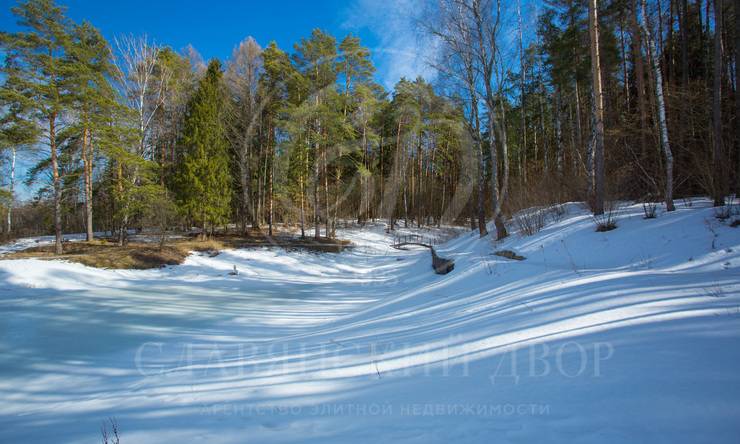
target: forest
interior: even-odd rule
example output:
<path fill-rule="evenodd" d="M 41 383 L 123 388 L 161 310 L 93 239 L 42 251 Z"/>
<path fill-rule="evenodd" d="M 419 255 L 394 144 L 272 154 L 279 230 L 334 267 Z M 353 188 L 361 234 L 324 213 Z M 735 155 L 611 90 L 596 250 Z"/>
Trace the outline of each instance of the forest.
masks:
<path fill-rule="evenodd" d="M 17 0 L 0 18 L 0 443 L 141 444 L 178 443 L 424 444 L 605 443 L 737 444 L 740 431 L 740 110 L 737 63 L 740 58 L 740 0 L 322 0 L 293 2 L 148 0 Z"/>
<path fill-rule="evenodd" d="M 227 231 L 245 234 L 293 227 L 304 237 L 334 238 L 339 225 L 387 219 L 388 227 L 462 225 L 487 236 L 486 221 L 494 220 L 496 240 L 508 236 L 504 220 L 523 208 L 569 201 L 586 201 L 595 215 L 609 213 L 615 201 L 662 202 L 672 211 L 674 199 L 708 194 L 718 206 L 740 188 L 740 134 L 736 70 L 740 40 L 740 1 L 704 0 L 547 0 L 534 18 L 517 3 L 494 0 L 440 0 L 429 5 L 417 29 L 439 43 L 438 58 L 428 61 L 440 73 L 434 81 L 403 77 L 389 92 L 375 80 L 372 52 L 355 35 L 333 36 L 317 28 L 288 49 L 247 37 L 235 47 L 230 59 L 204 61 L 193 46 L 178 49 L 158 44 L 149 36 L 126 35 L 107 41 L 92 22 L 75 23 L 66 16 L 65 7 L 50 0 L 24 0 L 12 9 L 22 31 L 0 33 L 2 60 L 0 139 L 1 226 L 3 239 L 54 233 L 56 254 L 62 253 L 64 233 L 85 233 L 89 241 L 102 232 L 123 246 L 131 230 L 196 231 L 203 237 Z M 17 157 L 32 151 L 40 161 L 19 175 Z M 21 182 L 34 186 L 33 198 L 18 200 L 16 189 Z"/>

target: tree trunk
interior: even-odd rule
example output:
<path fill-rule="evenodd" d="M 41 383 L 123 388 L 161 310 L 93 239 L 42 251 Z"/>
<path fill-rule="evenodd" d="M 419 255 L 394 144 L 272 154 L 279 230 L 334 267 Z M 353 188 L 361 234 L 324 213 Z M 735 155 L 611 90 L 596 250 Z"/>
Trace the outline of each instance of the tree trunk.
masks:
<path fill-rule="evenodd" d="M 299 175 L 300 204 L 300 218 L 301 238 L 305 238 L 305 179 L 308 174 L 308 160 L 306 155 L 305 158 L 301 159 L 303 164 L 301 167 Z M 308 148 L 308 141 L 306 141 L 306 148 Z M 305 150 L 303 154 L 306 154 Z"/>
<path fill-rule="evenodd" d="M 123 173 L 123 166 L 121 161 L 117 159 L 116 166 L 116 183 L 118 195 L 120 200 L 125 200 L 124 194 Z M 125 212 L 121 218 L 120 225 L 118 228 L 118 245 L 123 246 L 125 242 L 126 228 L 126 215 Z M 124 207 L 127 205 L 123 202 L 122 206 Z"/>
<path fill-rule="evenodd" d="M 630 86 L 627 62 L 628 60 L 626 47 L 625 30 L 624 10 L 620 16 L 619 30 L 620 40 L 620 51 L 622 62 L 623 90 L 625 101 L 625 109 L 629 112 L 631 111 L 630 90 Z"/>
<path fill-rule="evenodd" d="M 273 236 L 273 222 L 274 216 L 273 193 L 274 170 L 275 152 L 274 141 L 274 137 L 272 137 L 272 142 L 268 139 L 268 144 L 270 148 L 269 192 L 268 232 L 268 236 Z M 274 129 L 270 129 L 268 133 L 268 138 L 274 135 Z"/>
<path fill-rule="evenodd" d="M 591 56 L 592 76 L 595 104 L 594 133 L 594 169 L 595 189 L 593 205 L 593 211 L 596 216 L 604 213 L 604 126 L 603 118 L 604 110 L 600 60 L 598 9 L 598 0 L 589 0 L 589 21 Z"/>
<path fill-rule="evenodd" d="M 390 230 L 394 230 L 395 222 L 395 212 L 398 194 L 399 172 L 400 167 L 401 137 L 403 121 L 400 117 L 397 128 L 396 148 L 393 157 L 392 170 L 390 171 L 389 184 L 385 188 L 385 193 L 388 193 L 388 196 L 383 196 L 384 205 L 386 208 L 386 213 L 390 223 Z"/>
<path fill-rule="evenodd" d="M 556 155 L 555 159 L 556 163 L 556 170 L 558 179 L 562 181 L 564 172 L 563 170 L 564 158 L 564 152 L 562 130 L 561 104 L 561 100 L 559 87 L 556 86 L 554 96 L 554 107 L 553 111 L 555 122 L 554 121 L 555 131 Z"/>
<path fill-rule="evenodd" d="M 575 120 L 575 125 L 576 141 L 574 149 L 574 153 L 577 157 L 581 157 L 581 151 L 583 148 L 582 119 L 582 112 L 580 96 L 580 87 L 578 79 L 576 77 L 575 84 L 575 111 L 576 115 Z M 575 158 L 573 163 L 575 166 Z"/>
<path fill-rule="evenodd" d="M 735 139 L 737 153 L 736 178 L 735 190 L 736 194 L 740 194 L 740 89 L 736 84 L 735 95 L 735 104 L 736 108 L 735 125 Z M 740 63 L 740 0 L 734 0 L 735 26 L 735 39 L 734 46 L 736 69 L 736 82 L 740 81 L 738 78 L 737 68 L 737 64 Z"/>
<path fill-rule="evenodd" d="M 635 87 L 637 91 L 637 95 L 640 124 L 640 143 L 641 155 L 645 156 L 648 150 L 647 145 L 648 122 L 647 105 L 645 95 L 645 77 L 642 50 L 642 44 L 641 33 L 638 22 L 638 11 L 637 0 L 632 4 L 633 12 L 631 19 L 632 29 L 632 49 L 634 60 Z"/>
<path fill-rule="evenodd" d="M 498 124 L 499 130 L 499 137 L 501 149 L 501 154 L 503 170 L 503 175 L 498 202 L 498 205 L 494 214 L 497 232 L 497 240 L 502 239 L 508 235 L 504 223 L 503 225 L 502 210 L 503 206 L 507 198 L 509 188 L 510 172 L 510 168 L 508 144 L 508 132 L 506 124 L 507 119 L 506 114 L 506 110 L 504 106 L 503 101 L 499 101 L 499 107 L 500 111 Z"/>
<path fill-rule="evenodd" d="M 335 169 L 335 183 L 334 190 L 335 194 L 334 199 L 334 204 L 332 220 L 331 231 L 331 237 L 334 238 L 336 237 L 336 232 L 338 221 L 338 213 L 340 205 L 340 194 L 341 172 L 341 166 L 336 164 Z M 337 163 L 339 163 L 339 157 L 337 157 Z M 339 149 L 337 147 L 337 152 Z"/>
<path fill-rule="evenodd" d="M 322 152 L 322 161 L 324 185 L 324 211 L 325 233 L 325 237 L 331 237 L 330 226 L 331 222 L 330 217 L 329 196 L 328 175 L 328 167 L 327 163 L 326 148 Z"/>
<path fill-rule="evenodd" d="M 476 134 L 476 144 L 477 146 L 476 153 L 478 161 L 478 169 L 477 214 L 479 236 L 483 237 L 488 234 L 486 226 L 484 192 L 485 194 L 485 162 L 483 155 L 482 143 L 478 134 Z M 497 167 L 495 163 L 496 160 L 494 156 L 492 159 L 492 167 L 495 171 Z M 493 175 L 492 180 L 495 180 L 495 175 Z"/>
<path fill-rule="evenodd" d="M 662 73 L 656 47 L 647 22 L 647 13 L 646 0 L 642 0 L 642 10 L 643 20 L 641 21 L 643 33 L 650 48 L 649 57 L 653 68 L 655 79 L 655 93 L 657 101 L 661 143 L 662 149 L 666 160 L 665 167 L 665 190 L 664 195 L 667 211 L 672 211 L 675 209 L 673 201 L 673 157 L 669 142 L 666 117 Z"/>
<path fill-rule="evenodd" d="M 250 197 L 251 193 L 250 188 L 249 156 L 248 149 L 243 145 L 239 154 L 239 170 L 241 190 L 241 208 L 243 220 L 242 222 L 244 233 L 245 235 L 248 231 L 248 227 L 249 223 L 254 221 L 252 210 L 250 203 Z M 241 143 L 245 144 L 248 142 L 244 141 Z M 249 221 L 250 217 L 253 221 Z"/>
<path fill-rule="evenodd" d="M 587 149 L 587 196 L 589 200 L 593 199 L 595 192 L 595 173 L 594 156 L 595 134 L 593 130 L 595 127 L 595 122 L 596 110 L 595 112 L 596 101 L 594 95 L 593 89 L 592 87 L 590 92 L 591 106 L 591 126 L 592 130 Z"/>
<path fill-rule="evenodd" d="M 484 238 L 488 233 L 486 225 L 485 208 L 485 168 L 486 164 L 483 155 L 483 146 L 481 138 L 481 128 L 478 110 L 479 107 L 474 85 L 470 82 L 467 86 L 471 97 L 471 117 L 473 126 L 471 135 L 475 144 L 477 167 L 477 216 L 479 236 Z M 498 162 L 495 145 L 493 129 L 494 125 L 493 118 L 494 113 L 490 113 L 490 106 L 489 108 L 489 139 L 491 158 L 491 185 L 493 189 L 493 210 L 496 211 L 498 200 Z M 487 93 L 486 100 L 493 97 L 489 92 L 491 87 L 487 83 L 486 87 Z M 468 83 L 473 78 L 470 67 L 468 69 Z"/>
<path fill-rule="evenodd" d="M 680 18 L 680 29 L 681 49 L 682 85 L 685 89 L 688 85 L 688 76 L 689 72 L 688 63 L 688 32 L 687 28 L 688 24 L 688 0 L 680 0 L 679 9 L 681 17 Z M 739 17 L 736 12 L 736 20 L 740 20 L 740 15 Z M 739 0 L 735 0 L 737 5 Z"/>
<path fill-rule="evenodd" d="M 724 205 L 724 168 L 722 164 L 723 160 L 722 119 L 721 96 L 722 90 L 721 86 L 722 82 L 722 43 L 721 39 L 723 22 L 721 0 L 714 0 L 715 27 L 714 44 L 713 96 L 712 106 L 714 143 L 713 146 L 713 178 L 714 206 L 720 206 Z"/>
<path fill-rule="evenodd" d="M 16 158 L 17 154 L 16 147 L 12 145 L 11 150 L 11 163 L 10 186 L 10 199 L 8 207 L 7 216 L 7 233 L 11 235 L 12 229 L 12 213 L 14 201 L 15 176 Z"/>
<path fill-rule="evenodd" d="M 540 112 L 539 115 L 540 127 L 542 135 L 542 150 L 543 168 L 543 172 L 546 176 L 549 172 L 548 147 L 547 132 L 544 119 L 545 113 L 545 105 L 543 96 L 545 95 L 544 83 L 540 79 L 540 83 L 542 90 L 538 98 Z M 535 155 L 535 160 L 537 160 L 537 155 Z"/>
<path fill-rule="evenodd" d="M 314 206 L 313 210 L 314 222 L 314 235 L 315 239 L 319 239 L 320 235 L 319 196 L 319 182 L 320 162 L 321 160 L 319 152 L 319 147 L 316 143 L 315 150 L 316 154 L 314 162 L 313 183 L 313 202 Z"/>
<path fill-rule="evenodd" d="M 526 185 L 527 179 L 527 131 L 525 90 L 526 80 L 526 75 L 525 56 L 523 46 L 523 27 L 521 11 L 521 0 L 517 0 L 518 35 L 519 45 L 520 69 L 520 87 L 521 127 L 521 159 L 522 165 L 521 174 L 523 174 L 523 181 Z"/>
<path fill-rule="evenodd" d="M 85 201 L 86 223 L 86 239 L 88 242 L 94 240 L 93 223 L 93 193 L 92 186 L 93 156 L 91 134 L 88 128 L 83 128 L 82 151 L 83 169 L 84 181 Z"/>
<path fill-rule="evenodd" d="M 62 236 L 61 201 L 61 183 L 58 166 L 56 139 L 56 114 L 51 114 L 49 121 L 49 133 L 51 157 L 51 162 L 53 181 L 54 218 L 55 238 L 55 254 L 60 255 L 63 253 Z"/>

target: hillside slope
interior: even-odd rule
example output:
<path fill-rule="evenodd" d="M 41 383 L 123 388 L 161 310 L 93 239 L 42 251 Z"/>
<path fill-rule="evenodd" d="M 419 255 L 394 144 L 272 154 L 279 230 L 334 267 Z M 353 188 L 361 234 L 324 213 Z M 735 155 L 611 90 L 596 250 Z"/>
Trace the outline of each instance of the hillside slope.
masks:
<path fill-rule="evenodd" d="M 456 269 L 445 277 L 433 274 L 428 251 L 399 251 L 388 248 L 390 239 L 379 226 L 370 231 L 347 230 L 341 237 L 352 239 L 359 247 L 340 255 L 262 250 L 230 250 L 216 257 L 192 255 L 183 265 L 155 271 L 98 270 L 57 261 L 0 261 L 0 397 L 0 442 L 88 442 L 99 440 L 100 422 L 113 416 L 120 426 L 122 443 L 175 442 L 390 442 L 735 443 L 740 433 L 740 230 L 717 220 L 708 201 L 699 201 L 646 221 L 639 205 L 622 208 L 616 230 L 597 234 L 590 216 L 574 203 L 533 237 L 516 235 L 496 244 L 468 232 L 438 248 L 439 255 L 456 259 Z M 516 262 L 491 254 L 507 248 L 527 258 Z M 240 274 L 228 275 L 235 265 Z"/>

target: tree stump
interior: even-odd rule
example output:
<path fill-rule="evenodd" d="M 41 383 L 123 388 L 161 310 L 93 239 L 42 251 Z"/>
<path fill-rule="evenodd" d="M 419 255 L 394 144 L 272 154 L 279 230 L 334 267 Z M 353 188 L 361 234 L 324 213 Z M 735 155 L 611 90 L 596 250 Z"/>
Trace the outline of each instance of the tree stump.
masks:
<path fill-rule="evenodd" d="M 447 259 L 439 257 L 433 247 L 430 247 L 432 258 L 432 266 L 436 274 L 446 274 L 454 269 L 454 261 L 450 259 Z"/>

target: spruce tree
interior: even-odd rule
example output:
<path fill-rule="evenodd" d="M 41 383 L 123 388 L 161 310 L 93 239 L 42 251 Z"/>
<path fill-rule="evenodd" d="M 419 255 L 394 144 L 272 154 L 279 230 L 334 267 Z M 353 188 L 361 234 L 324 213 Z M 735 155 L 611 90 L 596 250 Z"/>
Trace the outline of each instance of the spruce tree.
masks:
<path fill-rule="evenodd" d="M 188 105 L 181 144 L 185 154 L 178 181 L 178 198 L 181 208 L 195 221 L 200 223 L 203 230 L 202 238 L 206 238 L 208 225 L 213 229 L 217 225 L 228 221 L 231 198 L 228 144 L 223 115 L 226 103 L 220 62 L 213 60 L 209 63 L 206 74 L 200 81 L 197 89 Z"/>

